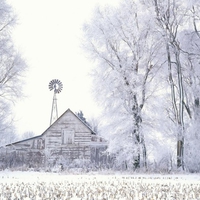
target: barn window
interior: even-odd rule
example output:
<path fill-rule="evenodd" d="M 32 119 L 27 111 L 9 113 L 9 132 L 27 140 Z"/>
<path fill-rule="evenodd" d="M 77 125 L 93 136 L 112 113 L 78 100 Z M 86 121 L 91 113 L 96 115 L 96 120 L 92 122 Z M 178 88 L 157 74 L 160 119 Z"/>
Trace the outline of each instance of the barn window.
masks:
<path fill-rule="evenodd" d="M 62 143 L 65 144 L 73 144 L 74 142 L 74 131 L 64 130 L 62 132 Z"/>
<path fill-rule="evenodd" d="M 45 147 L 45 141 L 41 138 L 40 137 L 37 141 L 37 149 L 44 149 Z"/>

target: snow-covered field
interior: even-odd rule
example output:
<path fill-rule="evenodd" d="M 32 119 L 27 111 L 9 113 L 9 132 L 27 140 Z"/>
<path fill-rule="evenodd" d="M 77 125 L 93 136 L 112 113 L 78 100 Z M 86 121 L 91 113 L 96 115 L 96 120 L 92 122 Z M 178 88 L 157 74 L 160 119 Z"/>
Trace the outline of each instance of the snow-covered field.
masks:
<path fill-rule="evenodd" d="M 141 175 L 137 174 L 135 175 L 111 174 L 103 175 L 97 174 L 77 175 L 73 175 L 61 173 L 28 172 L 22 172 L 0 171 L 0 200 L 74 200 L 76 199 L 89 200 L 153 200 L 159 199 L 173 200 L 200 200 L 200 174 L 186 175 Z"/>

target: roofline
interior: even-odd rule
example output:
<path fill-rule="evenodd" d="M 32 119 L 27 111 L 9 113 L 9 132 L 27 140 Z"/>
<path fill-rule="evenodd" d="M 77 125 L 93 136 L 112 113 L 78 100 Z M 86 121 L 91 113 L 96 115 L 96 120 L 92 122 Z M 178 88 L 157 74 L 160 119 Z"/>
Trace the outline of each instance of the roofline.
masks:
<path fill-rule="evenodd" d="M 68 108 L 58 119 L 54 122 L 41 134 L 40 135 L 29 138 L 15 142 L 5 145 L 5 147 L 17 144 L 18 143 L 19 143 L 27 141 L 41 137 L 45 134 L 45 132 L 53 126 L 64 114 L 69 111 L 87 127 L 91 132 L 91 133 L 96 135 L 96 133 L 85 123 L 73 112 Z"/>
<path fill-rule="evenodd" d="M 91 132 L 91 133 L 96 135 L 96 133 L 86 124 L 72 111 L 68 108 L 60 117 L 47 128 L 41 135 L 42 137 L 49 128 L 50 130 L 50 127 L 54 125 L 61 117 L 62 119 L 63 114 L 64 116 L 66 112 L 67 113 L 69 110 L 78 120 L 79 118 L 79 122 L 80 120 Z"/>
<path fill-rule="evenodd" d="M 93 134 L 97 135 L 97 133 L 91 129 L 91 127 L 87 124 L 80 118 L 77 116 L 79 115 L 77 115 L 69 109 L 67 110 L 69 110 L 83 123 L 92 133 Z"/>
<path fill-rule="evenodd" d="M 18 141 L 5 145 L 5 147 L 17 144 L 18 143 L 19 143 L 27 141 L 38 138 L 42 136 L 42 134 L 37 136 L 36 136 L 22 140 Z"/>

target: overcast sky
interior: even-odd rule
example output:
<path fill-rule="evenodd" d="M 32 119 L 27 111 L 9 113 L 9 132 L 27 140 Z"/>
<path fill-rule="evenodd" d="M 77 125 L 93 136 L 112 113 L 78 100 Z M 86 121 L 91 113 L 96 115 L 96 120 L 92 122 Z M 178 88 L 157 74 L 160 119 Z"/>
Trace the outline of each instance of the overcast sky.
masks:
<path fill-rule="evenodd" d="M 53 92 L 48 89 L 49 82 L 53 79 L 58 79 L 62 81 L 63 85 L 63 89 L 61 93 L 57 95 L 58 112 L 59 116 L 69 108 L 74 112 L 82 110 L 86 118 L 90 118 L 98 115 L 99 111 L 98 107 L 94 101 L 91 91 L 92 86 L 91 77 L 88 75 L 94 65 L 85 56 L 83 51 L 80 47 L 81 43 L 81 30 L 83 23 L 90 19 L 92 13 L 96 5 L 104 5 L 109 3 L 104 0 L 88 0 L 82 1 L 74 0 L 72 1 L 62 0 L 7 0 L 13 6 L 14 10 L 18 17 L 18 23 L 13 32 L 13 36 L 15 45 L 27 62 L 29 68 L 26 74 L 24 89 L 24 93 L 27 97 L 15 104 L 16 122 L 18 133 L 22 133 L 28 131 L 32 131 L 36 134 L 40 134 L 48 128 L 50 122 L 50 118 L 53 96 Z M 111 5 L 118 0 L 109 0 Z"/>

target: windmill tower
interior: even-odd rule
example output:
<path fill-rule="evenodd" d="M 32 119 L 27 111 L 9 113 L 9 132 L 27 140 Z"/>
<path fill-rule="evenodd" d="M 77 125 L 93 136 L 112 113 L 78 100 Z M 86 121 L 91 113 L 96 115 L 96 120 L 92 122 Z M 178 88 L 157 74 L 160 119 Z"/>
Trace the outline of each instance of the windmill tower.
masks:
<path fill-rule="evenodd" d="M 54 92 L 52 105 L 51 116 L 50 121 L 50 125 L 56 120 L 58 119 L 58 115 L 57 102 L 56 94 L 60 93 L 63 87 L 63 85 L 61 81 L 57 79 L 54 79 L 50 81 L 49 84 L 49 88 L 51 92 L 53 90 Z"/>

